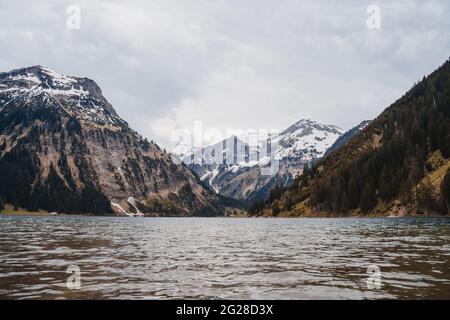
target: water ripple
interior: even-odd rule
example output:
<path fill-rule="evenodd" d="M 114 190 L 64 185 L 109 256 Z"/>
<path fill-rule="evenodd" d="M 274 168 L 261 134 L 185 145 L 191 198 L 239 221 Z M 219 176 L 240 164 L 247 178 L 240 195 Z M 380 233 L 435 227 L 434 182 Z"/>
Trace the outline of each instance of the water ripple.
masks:
<path fill-rule="evenodd" d="M 199 299 L 348 299 L 393 298 L 413 299 L 420 298 L 450 299 L 450 220 L 445 218 L 363 219 L 293 219 L 143 218 L 58 217 L 26 217 L 0 216 L 0 299 L 175 299 L 180 298 Z M 66 287 L 67 269 L 71 264 L 81 268 L 81 289 L 71 290 Z M 369 290 L 367 286 L 367 268 L 371 265 L 379 265 L 381 272 L 381 288 Z"/>

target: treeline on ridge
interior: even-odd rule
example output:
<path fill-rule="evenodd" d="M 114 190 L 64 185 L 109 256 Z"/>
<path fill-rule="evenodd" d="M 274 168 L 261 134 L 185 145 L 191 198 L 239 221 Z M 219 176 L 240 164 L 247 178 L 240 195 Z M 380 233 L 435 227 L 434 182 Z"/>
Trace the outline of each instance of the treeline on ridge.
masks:
<path fill-rule="evenodd" d="M 304 173 L 294 181 L 293 185 L 287 188 L 274 188 L 267 200 L 254 203 L 249 210 L 250 215 L 261 214 L 265 211 L 277 216 L 280 212 L 302 211 L 329 212 L 345 214 L 352 212 L 370 213 L 378 210 L 389 209 L 389 205 L 396 204 L 417 212 L 447 214 L 449 210 L 449 197 L 450 115 L 450 60 L 444 65 L 414 86 L 411 90 L 387 109 L 374 121 L 346 144 L 310 168 L 305 168 Z M 440 172 L 442 168 L 446 169 L 436 178 L 436 172 Z"/>

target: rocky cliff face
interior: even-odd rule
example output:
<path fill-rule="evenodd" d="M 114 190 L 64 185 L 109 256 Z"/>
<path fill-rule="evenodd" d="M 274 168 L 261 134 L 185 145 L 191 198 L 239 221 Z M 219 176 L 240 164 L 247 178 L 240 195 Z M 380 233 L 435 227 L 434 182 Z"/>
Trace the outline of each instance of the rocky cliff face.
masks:
<path fill-rule="evenodd" d="M 67 77 L 45 67 L 35 66 L 0 74 L 0 197 L 6 201 L 31 210 L 46 209 L 51 211 L 130 214 L 173 215 L 220 215 L 221 211 L 217 196 L 203 187 L 195 176 L 185 166 L 174 164 L 168 154 L 133 131 L 124 120 L 119 117 L 110 104 L 103 96 L 100 88 L 95 82 L 87 78 Z"/>

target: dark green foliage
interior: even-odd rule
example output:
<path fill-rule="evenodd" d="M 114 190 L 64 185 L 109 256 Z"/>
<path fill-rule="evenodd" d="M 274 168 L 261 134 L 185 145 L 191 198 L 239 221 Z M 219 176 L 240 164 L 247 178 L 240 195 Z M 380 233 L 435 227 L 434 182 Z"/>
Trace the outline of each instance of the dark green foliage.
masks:
<path fill-rule="evenodd" d="M 268 202 L 272 202 L 276 199 L 278 199 L 283 192 L 284 190 L 284 188 L 280 186 L 276 185 L 271 191 L 269 194 L 268 198 Z"/>
<path fill-rule="evenodd" d="M 445 213 L 450 213 L 450 170 L 448 170 L 442 182 L 440 190 L 441 194 L 441 201 L 444 214 Z"/>
<path fill-rule="evenodd" d="M 36 178 L 36 174 L 39 163 L 36 157 L 25 150 L 22 145 L 13 149 L 2 158 L 0 160 L 0 196 L 7 202 L 9 202 L 16 206 L 28 207 L 30 203 L 31 187 Z"/>
<path fill-rule="evenodd" d="M 157 214 L 161 216 L 178 216 L 184 213 L 184 210 L 174 201 L 167 199 L 152 198 L 148 200 L 145 204 L 138 203 L 138 206 L 141 212 L 148 213 L 153 213 Z"/>
<path fill-rule="evenodd" d="M 279 185 L 275 185 L 271 190 L 268 195 L 267 199 L 259 199 L 255 201 L 248 206 L 248 210 L 247 210 L 250 215 L 255 215 L 264 208 L 265 204 L 268 203 L 272 203 L 275 199 L 279 198 L 284 191 L 285 189 Z M 276 215 L 280 212 L 279 207 L 278 207 L 273 210 L 275 215 Z"/>
<path fill-rule="evenodd" d="M 190 211 L 193 216 L 217 216 L 221 215 L 220 211 L 213 207 L 209 205 L 205 204 L 200 204 L 189 183 L 185 183 L 179 191 L 178 202 L 182 204 L 186 208 Z"/>
<path fill-rule="evenodd" d="M 201 217 L 216 217 L 223 216 L 223 214 L 222 210 L 215 207 L 211 205 L 207 204 L 201 206 L 200 207 L 193 210 L 191 214 L 192 216 Z"/>
<path fill-rule="evenodd" d="M 357 126 L 353 128 L 346 132 L 335 141 L 331 147 L 327 149 L 324 156 L 327 156 L 342 146 L 347 142 L 355 135 L 364 127 L 368 125 L 371 121 L 366 120 L 361 123 Z"/>
<path fill-rule="evenodd" d="M 67 131 L 67 132 L 70 137 L 77 135 L 79 136 L 82 135 L 81 125 L 77 119 L 72 117 L 67 121 L 66 127 Z"/>
<path fill-rule="evenodd" d="M 235 208 L 240 209 L 244 209 L 246 208 L 246 204 L 245 202 L 241 200 L 228 197 L 218 194 L 217 193 L 217 197 L 219 198 L 219 204 L 225 207 Z"/>
<path fill-rule="evenodd" d="M 278 202 L 275 202 L 272 206 L 272 216 L 276 217 L 282 210 Z"/>
<path fill-rule="evenodd" d="M 93 185 L 87 185 L 82 191 L 80 199 L 81 207 L 81 212 L 87 212 L 95 214 L 105 214 L 112 213 L 112 210 L 109 199 L 99 190 L 99 188 Z"/>
<path fill-rule="evenodd" d="M 417 205 L 419 210 L 425 213 L 427 213 L 431 210 L 432 211 L 437 211 L 438 207 L 437 209 L 436 197 L 434 193 L 433 188 L 428 180 L 425 182 L 420 184 L 418 187 L 416 192 L 417 196 Z"/>
<path fill-rule="evenodd" d="M 18 108 L 12 105 L 10 110 L 3 110 L 0 116 L 0 132 L 13 134 L 14 147 L 0 157 L 0 197 L 6 202 L 10 202 L 15 208 L 22 207 L 31 211 L 44 210 L 71 213 L 89 213 L 100 214 L 111 213 L 112 209 L 109 201 L 96 185 L 94 172 L 83 155 L 86 151 L 86 147 L 80 140 L 82 134 L 79 122 L 73 118 L 69 118 L 64 130 L 60 114 L 50 107 L 37 105 L 27 108 Z M 41 153 L 48 154 L 49 148 L 45 143 L 51 144 L 60 154 L 56 169 L 52 163 L 45 179 L 41 178 L 42 166 L 37 155 Z M 71 142 L 70 152 L 73 156 L 79 173 L 81 187 L 77 187 L 67 161 L 66 142 L 69 138 Z M 29 133 L 22 138 L 17 137 L 24 131 L 26 127 L 30 128 Z M 41 142 L 43 136 L 50 137 L 49 141 Z M 37 124 L 36 120 L 40 120 L 43 124 Z"/>
<path fill-rule="evenodd" d="M 197 199 L 194 193 L 193 193 L 191 185 L 189 183 L 185 183 L 181 189 L 180 188 L 179 195 L 180 197 L 189 204 L 190 203 L 196 201 Z M 189 208 L 189 205 L 188 206 Z"/>
<path fill-rule="evenodd" d="M 48 211 L 52 211 L 68 213 L 82 213 L 105 214 L 112 212 L 109 201 L 103 193 L 98 190 L 95 186 L 87 184 L 81 191 L 73 190 L 65 184 L 64 180 L 60 177 L 52 164 L 47 180 L 43 183 L 38 183 L 33 190 L 28 203 L 24 206 L 31 211 L 35 211 L 39 209 L 43 209 Z"/>
<path fill-rule="evenodd" d="M 5 206 L 3 201 L 1 197 L 0 198 L 0 211 L 4 210 L 5 208 Z"/>
<path fill-rule="evenodd" d="M 377 203 L 377 199 L 375 191 L 371 183 L 366 183 L 368 184 L 365 184 L 361 195 L 360 200 L 359 208 L 364 212 L 368 212 L 373 209 L 376 205 Z"/>
<path fill-rule="evenodd" d="M 277 189 L 277 195 L 265 203 L 265 207 L 273 208 L 274 212 L 281 210 L 289 210 L 294 204 L 309 198 L 308 207 L 318 211 L 328 211 L 346 214 L 353 209 L 359 209 L 368 213 L 380 202 L 388 202 L 399 198 L 405 206 L 414 207 L 411 191 L 425 175 L 427 157 L 438 149 L 446 159 L 450 156 L 450 61 L 447 61 L 443 66 L 415 86 L 406 94 L 387 109 L 363 131 L 355 136 L 340 148 L 303 173 L 290 187 L 281 192 Z M 424 192 L 419 204 L 423 210 L 436 210 L 436 195 L 425 186 Z M 261 211 L 261 203 L 255 203 L 251 212 Z"/>
<path fill-rule="evenodd" d="M 267 203 L 263 200 L 257 200 L 253 204 L 252 203 L 248 209 L 248 214 L 251 215 L 255 215 L 262 211 L 264 208 L 266 204 Z"/>

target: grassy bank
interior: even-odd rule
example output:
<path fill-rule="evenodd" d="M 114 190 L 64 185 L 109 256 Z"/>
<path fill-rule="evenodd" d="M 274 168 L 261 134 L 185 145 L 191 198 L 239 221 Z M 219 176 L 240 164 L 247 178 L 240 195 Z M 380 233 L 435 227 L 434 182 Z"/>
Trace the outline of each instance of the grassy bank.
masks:
<path fill-rule="evenodd" d="M 50 212 L 43 210 L 33 211 L 29 211 L 23 208 L 15 208 L 10 204 L 5 204 L 5 206 L 4 210 L 0 211 L 1 216 L 2 215 L 19 215 L 38 216 L 50 216 L 51 214 Z"/>

